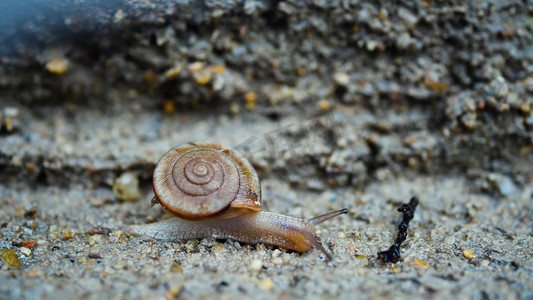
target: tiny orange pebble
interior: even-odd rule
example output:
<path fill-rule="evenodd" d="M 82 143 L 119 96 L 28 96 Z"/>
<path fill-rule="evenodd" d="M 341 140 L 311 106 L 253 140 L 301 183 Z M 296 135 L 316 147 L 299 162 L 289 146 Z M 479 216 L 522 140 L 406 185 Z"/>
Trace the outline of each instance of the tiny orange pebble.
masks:
<path fill-rule="evenodd" d="M 430 265 L 426 262 L 419 259 L 415 259 L 414 262 L 416 266 L 422 269 L 427 269 L 429 266 Z"/>
<path fill-rule="evenodd" d="M 249 92 L 245 94 L 245 100 L 246 104 L 245 104 L 247 109 L 249 110 L 253 110 L 255 107 L 255 103 L 257 96 L 254 92 Z"/>
<path fill-rule="evenodd" d="M 170 100 L 166 100 L 163 105 L 163 109 L 165 114 L 167 115 L 171 115 L 171 114 L 175 113 L 175 105 L 174 101 Z"/>
<path fill-rule="evenodd" d="M 368 257 L 364 255 L 363 255 L 356 255 L 355 257 L 358 259 L 364 259 Z"/>
<path fill-rule="evenodd" d="M 251 102 L 255 101 L 257 97 L 255 93 L 253 92 L 247 92 L 245 95 L 245 101 L 247 102 Z"/>
<path fill-rule="evenodd" d="M 506 111 L 508 109 L 508 105 L 506 103 L 502 103 L 500 108 L 502 111 Z"/>
<path fill-rule="evenodd" d="M 428 1 L 422 1 L 422 6 L 427 8 L 428 6 L 429 8 L 429 4 L 430 5 Z"/>
<path fill-rule="evenodd" d="M 32 248 L 36 245 L 36 241 L 28 241 L 24 240 L 23 243 L 25 246 L 31 249 Z"/>
<path fill-rule="evenodd" d="M 306 71 L 305 68 L 301 67 L 297 69 L 297 72 L 299 76 L 304 76 L 306 75 Z"/>
<path fill-rule="evenodd" d="M 27 168 L 28 168 L 29 171 L 33 171 L 35 168 L 35 164 L 33 163 L 29 163 Z"/>
<path fill-rule="evenodd" d="M 62 239 L 64 240 L 68 240 L 73 238 L 73 233 L 71 232 L 69 232 L 65 234 Z"/>

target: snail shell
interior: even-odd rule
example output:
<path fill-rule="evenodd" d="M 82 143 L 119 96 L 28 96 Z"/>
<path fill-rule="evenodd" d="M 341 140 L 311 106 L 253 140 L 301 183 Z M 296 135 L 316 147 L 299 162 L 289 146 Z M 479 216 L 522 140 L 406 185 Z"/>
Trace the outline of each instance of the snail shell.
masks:
<path fill-rule="evenodd" d="M 261 191 L 258 177 L 253 167 L 241 154 L 217 144 L 195 144 L 189 143 L 175 148 L 166 153 L 156 165 L 153 175 L 153 187 L 157 201 L 168 211 L 178 217 L 189 220 L 201 220 L 220 213 L 230 208 L 233 210 L 242 209 L 261 211 Z"/>
<path fill-rule="evenodd" d="M 266 243 L 300 252 L 306 252 L 314 247 L 321 250 L 329 260 L 331 257 L 314 233 L 314 226 L 339 215 L 347 213 L 347 209 L 338 210 L 308 219 L 302 219 L 269 212 L 261 211 L 261 192 L 259 180 L 255 171 L 251 165 L 241 154 L 217 144 L 204 143 L 200 144 L 189 143 L 172 149 L 165 154 L 156 165 L 153 176 L 154 199 L 168 211 L 178 217 L 156 223 L 141 225 L 133 225 L 126 227 L 123 231 L 136 235 L 146 236 L 169 241 L 210 237 L 221 239 L 232 239 L 251 244 Z"/>

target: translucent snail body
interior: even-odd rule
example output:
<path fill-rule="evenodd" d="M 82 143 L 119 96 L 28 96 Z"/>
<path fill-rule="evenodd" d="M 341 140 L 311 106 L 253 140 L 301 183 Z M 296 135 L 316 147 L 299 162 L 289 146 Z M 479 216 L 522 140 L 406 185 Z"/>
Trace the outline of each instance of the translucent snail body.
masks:
<path fill-rule="evenodd" d="M 124 231 L 137 235 L 152 237 L 157 239 L 171 241 L 211 237 L 221 239 L 227 238 L 251 244 L 266 243 L 300 252 L 306 252 L 315 247 L 331 258 L 314 233 L 314 226 L 338 215 L 347 213 L 346 209 L 332 212 L 306 220 L 269 212 L 261 211 L 261 193 L 259 180 L 251 164 L 241 154 L 217 144 L 195 144 L 189 143 L 172 149 L 163 156 L 155 167 L 153 178 L 155 200 L 176 217 L 165 221 L 150 224 L 128 226 Z"/>

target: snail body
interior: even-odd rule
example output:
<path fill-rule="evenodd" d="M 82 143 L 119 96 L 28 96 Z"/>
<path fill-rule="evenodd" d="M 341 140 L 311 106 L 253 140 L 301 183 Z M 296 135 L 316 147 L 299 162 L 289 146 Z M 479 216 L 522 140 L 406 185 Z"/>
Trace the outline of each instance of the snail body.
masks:
<path fill-rule="evenodd" d="M 161 158 L 154 169 L 153 182 L 155 196 L 153 202 L 161 204 L 166 210 L 178 217 L 156 223 L 128 226 L 124 231 L 136 235 L 145 236 L 168 241 L 173 241 L 211 237 L 219 239 L 231 239 L 251 244 L 267 243 L 299 252 L 306 252 L 314 247 L 322 251 L 329 260 L 331 257 L 314 234 L 314 226 L 341 214 L 347 213 L 346 209 L 332 212 L 310 219 L 302 219 L 275 213 L 261 211 L 261 191 L 258 177 L 250 163 L 239 153 L 217 144 L 197 144 L 189 143 L 172 149 Z"/>

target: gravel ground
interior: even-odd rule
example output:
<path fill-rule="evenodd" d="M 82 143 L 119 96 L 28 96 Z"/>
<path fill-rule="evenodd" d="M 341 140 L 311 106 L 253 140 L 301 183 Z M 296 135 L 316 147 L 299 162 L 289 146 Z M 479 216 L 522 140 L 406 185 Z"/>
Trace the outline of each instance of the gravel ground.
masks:
<path fill-rule="evenodd" d="M 349 1 L 102 1 L 86 2 L 29 0 L 15 4 L 0 4 L 0 265 L 0 299 L 203 298 L 228 298 L 250 296 L 261 298 L 474 298 L 533 299 L 533 14 L 531 1 L 404 1 L 400 3 Z M 261 180 L 264 210 L 305 218 L 346 207 L 350 213 L 317 226 L 317 234 L 335 258 L 329 263 L 318 250 L 301 254 L 266 245 L 250 245 L 230 240 L 203 239 L 178 242 L 164 242 L 123 234 L 124 225 L 151 223 L 171 217 L 158 206 L 151 207 L 151 173 L 158 158 L 170 148 L 189 141 L 222 143 L 243 153 L 255 167 Z M 398 263 L 382 263 L 375 255 L 392 245 L 401 216 L 395 209 L 416 195 L 420 200 Z M 118 192 L 124 174 L 134 178 L 130 197 Z"/>

